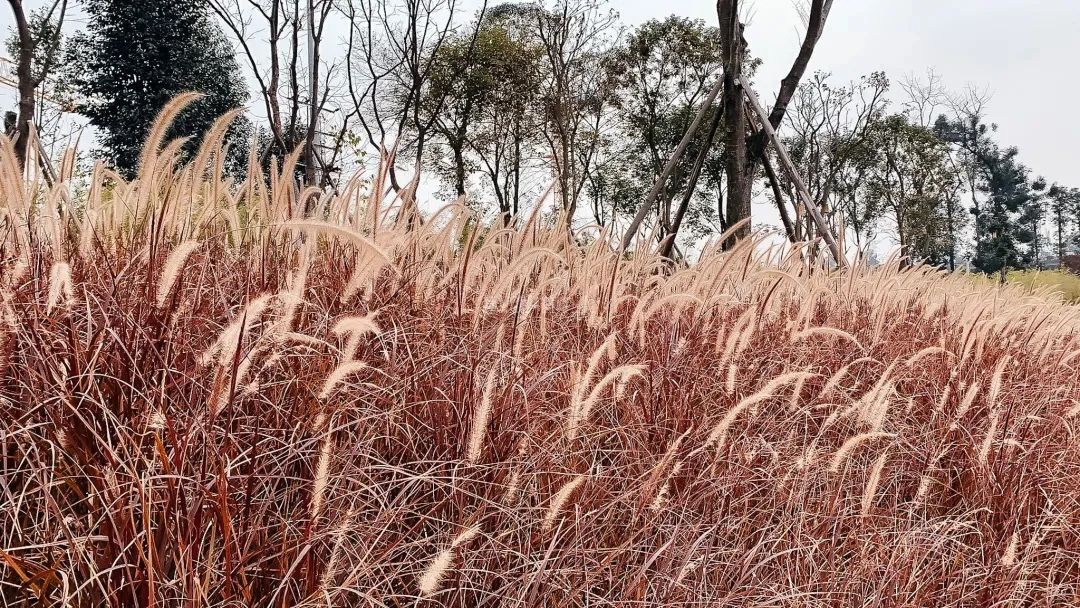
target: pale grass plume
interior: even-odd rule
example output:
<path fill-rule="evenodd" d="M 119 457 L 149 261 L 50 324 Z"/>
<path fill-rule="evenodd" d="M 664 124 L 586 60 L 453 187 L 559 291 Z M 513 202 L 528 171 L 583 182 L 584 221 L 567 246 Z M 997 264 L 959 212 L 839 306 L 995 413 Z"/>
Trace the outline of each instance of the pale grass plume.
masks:
<path fill-rule="evenodd" d="M 287 276 L 287 288 L 278 294 L 282 307 L 282 314 L 275 327 L 274 334 L 279 339 L 292 332 L 297 311 L 303 303 L 310 269 L 312 256 L 311 252 L 315 245 L 313 242 L 308 242 L 300 251 L 299 267 Z"/>
<path fill-rule="evenodd" d="M 878 439 L 894 438 L 896 434 L 879 431 L 873 431 L 871 432 L 863 433 L 853 436 L 844 442 L 834 455 L 830 464 L 830 471 L 837 473 L 851 453 L 863 443 L 872 441 Z"/>
<path fill-rule="evenodd" d="M 55 309 L 60 306 L 68 303 L 74 299 L 74 290 L 71 269 L 68 263 L 64 262 L 57 262 L 53 264 L 50 272 L 46 311 L 50 313 Z"/>
<path fill-rule="evenodd" d="M 490 369 L 482 394 L 480 402 L 475 409 L 468 437 L 466 458 L 469 463 L 474 464 L 479 461 L 491 413 L 498 365 L 496 364 Z"/>
<path fill-rule="evenodd" d="M 356 264 L 347 284 L 341 294 L 340 299 L 341 303 L 347 303 L 359 294 L 363 297 L 367 295 L 381 272 L 385 268 L 395 268 L 390 261 L 376 253 L 361 251 L 356 257 Z"/>
<path fill-rule="evenodd" d="M 996 435 L 1000 417 L 1000 410 L 994 409 L 990 416 L 990 424 L 982 443 L 978 454 L 979 460 L 984 465 L 988 464 L 989 456 Z"/>
<path fill-rule="evenodd" d="M 321 446 L 318 459 L 316 464 L 310 508 L 310 518 L 312 522 L 317 522 L 322 510 L 325 491 L 328 483 L 332 442 L 332 435 L 328 433 Z"/>
<path fill-rule="evenodd" d="M 888 449 L 885 449 L 875 462 L 871 470 L 866 484 L 861 501 L 861 508 L 860 512 L 861 516 L 866 517 L 869 513 L 877 493 L 877 490 L 881 480 L 882 473 L 888 457 Z"/>
<path fill-rule="evenodd" d="M 196 92 L 185 92 L 176 96 L 165 105 L 156 117 L 145 142 L 139 162 L 140 173 L 150 168 L 158 156 L 163 142 L 169 128 L 181 112 L 191 104 L 201 98 L 203 94 Z"/>
<path fill-rule="evenodd" d="M 451 548 L 446 548 L 439 552 L 431 562 L 419 578 L 418 585 L 421 597 L 430 597 L 439 591 L 443 579 L 446 573 L 453 565 L 454 557 L 454 550 Z"/>
<path fill-rule="evenodd" d="M 159 409 L 155 409 L 148 418 L 147 424 L 147 428 L 151 430 L 158 431 L 164 429 L 166 422 L 166 417 L 163 411 Z"/>
<path fill-rule="evenodd" d="M 367 368 L 368 364 L 361 361 L 352 360 L 343 362 L 336 367 L 327 378 L 319 394 L 319 398 L 325 400 L 333 393 L 335 389 L 349 377 Z"/>
<path fill-rule="evenodd" d="M 162 269 L 158 284 L 156 303 L 158 308 L 163 308 L 188 258 L 200 245 L 199 240 L 188 240 L 177 246 L 169 255 Z"/>
<path fill-rule="evenodd" d="M 265 294 L 249 302 L 241 312 L 219 335 L 217 339 L 200 357 L 199 362 L 203 365 L 208 365 L 216 359 L 221 366 L 230 366 L 238 348 L 240 339 L 248 333 L 252 325 L 258 321 L 267 309 L 274 295 L 270 294 Z"/>
<path fill-rule="evenodd" d="M 354 359 L 362 339 L 367 336 L 378 336 L 382 334 L 382 330 L 375 320 L 380 311 L 372 311 L 362 316 L 351 316 L 340 319 L 332 328 L 332 333 L 340 337 L 346 337 L 346 343 L 344 349 L 344 356 L 346 360 Z"/>
<path fill-rule="evenodd" d="M 849 373 L 852 367 L 862 363 L 876 363 L 879 361 L 872 357 L 861 357 L 851 361 L 843 366 L 834 373 L 830 377 L 822 388 L 820 395 L 825 396 L 829 394 L 839 386 L 839 384 Z"/>
<path fill-rule="evenodd" d="M 510 478 L 507 484 L 501 501 L 503 505 L 510 507 L 516 506 L 520 498 L 520 491 L 521 475 L 520 471 L 516 470 L 511 473 Z"/>
<path fill-rule="evenodd" d="M 733 357 L 740 353 L 747 343 L 756 329 L 757 309 L 751 305 L 737 319 L 726 335 L 718 333 L 717 352 L 722 352 L 719 363 L 726 363 L 731 361 Z M 724 348 L 719 348 L 722 343 Z M 721 336 L 725 339 L 720 340 Z"/>
<path fill-rule="evenodd" d="M 451 543 L 451 548 L 456 548 L 466 543 L 479 535 L 481 531 L 481 527 L 477 524 L 465 529 L 455 537 Z"/>
<path fill-rule="evenodd" d="M 308 347 L 314 350 L 318 350 L 329 346 L 327 342 L 321 339 L 298 332 L 288 332 L 280 335 L 280 340 L 284 343 L 300 344 Z M 280 356 L 280 353 L 275 353 L 276 356 Z"/>
<path fill-rule="evenodd" d="M 862 398 L 860 402 L 859 418 L 872 430 L 880 430 L 883 425 L 888 414 L 891 397 L 895 389 L 891 381 L 884 381 Z"/>
<path fill-rule="evenodd" d="M 655 512 L 662 510 L 669 500 L 670 487 L 671 479 L 677 476 L 681 473 L 683 466 L 683 461 L 676 461 L 671 470 L 664 480 L 651 503 L 649 509 Z"/>
<path fill-rule="evenodd" d="M 586 393 L 591 385 L 600 364 L 604 359 L 613 360 L 615 356 L 615 343 L 616 335 L 613 333 L 608 335 L 605 339 L 589 357 L 584 374 L 572 379 L 574 387 L 571 396 L 570 409 L 568 417 L 567 434 L 568 438 L 573 439 L 573 435 L 576 434 L 576 425 L 581 419 L 580 409 L 587 397 Z"/>
<path fill-rule="evenodd" d="M 933 480 L 934 466 L 932 465 L 920 478 L 920 482 L 913 501 L 915 505 L 923 502 L 928 494 Z"/>
<path fill-rule="evenodd" d="M 979 391 L 980 387 L 978 383 L 973 383 L 967 390 L 957 410 L 954 421 L 950 425 L 950 431 L 957 429 L 960 422 L 972 406 L 975 398 Z"/>
<path fill-rule="evenodd" d="M 613 385 L 613 393 L 616 398 L 620 397 L 631 379 L 642 376 L 645 370 L 644 366 L 638 365 L 622 365 L 614 368 L 598 381 L 585 399 L 579 403 L 572 404 L 566 427 L 566 435 L 569 440 L 576 438 L 580 425 L 588 420 L 592 410 L 605 388 Z"/>
<path fill-rule="evenodd" d="M 1065 417 L 1067 419 L 1073 418 L 1080 415 L 1080 402 L 1074 402 L 1074 405 L 1066 412 Z"/>
<path fill-rule="evenodd" d="M 817 337 L 827 337 L 836 338 L 850 343 L 855 346 L 860 350 L 865 350 L 862 345 L 855 336 L 847 332 L 837 328 L 821 326 L 823 327 L 811 327 L 798 332 L 792 336 L 792 343 L 795 343 Z"/>
<path fill-rule="evenodd" d="M 333 237 L 338 237 L 345 241 L 354 245 L 362 252 L 374 255 L 386 263 L 391 263 L 391 256 L 386 250 L 371 239 L 356 231 L 342 226 L 321 221 L 309 219 L 305 220 L 292 220 L 285 223 L 285 227 L 314 234 L 320 234 Z"/>
<path fill-rule="evenodd" d="M 1001 566 L 1010 567 L 1016 563 L 1020 539 L 1019 531 L 1014 531 L 1010 538 L 1009 542 L 1000 560 Z"/>
<path fill-rule="evenodd" d="M 547 510 L 541 525 L 541 530 L 547 532 L 552 529 L 556 520 L 569 499 L 574 492 L 579 487 L 586 481 L 587 475 L 580 474 L 562 486 L 551 499 Z"/>
<path fill-rule="evenodd" d="M 659 311 L 666 306 L 671 305 L 674 313 L 677 316 L 684 306 L 690 306 L 699 307 L 704 304 L 703 300 L 692 294 L 677 292 L 662 297 L 653 302 L 644 312 L 639 320 L 639 331 L 643 333 L 646 331 L 648 321 Z"/>
<path fill-rule="evenodd" d="M 771 380 L 757 392 L 741 400 L 733 407 L 726 414 L 710 433 L 703 445 L 706 450 L 715 444 L 719 450 L 725 446 L 728 431 L 738 416 L 747 409 L 773 397 L 777 389 L 787 384 L 803 380 L 814 374 L 804 371 L 796 371 L 779 375 Z"/>
<path fill-rule="evenodd" d="M 326 594 L 333 579 L 338 573 L 337 563 L 341 552 L 341 547 L 346 536 L 352 526 L 355 515 L 354 508 L 349 508 L 335 532 L 333 546 L 323 574 L 320 580 L 320 595 Z"/>
<path fill-rule="evenodd" d="M 995 368 L 987 396 L 987 402 L 990 407 L 995 407 L 996 403 L 1001 391 L 1004 373 L 1012 359 L 1010 355 L 1004 355 Z"/>
<path fill-rule="evenodd" d="M 947 384 L 942 392 L 942 393 L 935 405 L 935 413 L 940 414 L 944 409 L 945 404 L 947 403 L 952 394 L 952 384 Z"/>
<path fill-rule="evenodd" d="M 691 426 L 671 443 L 668 449 L 660 460 L 652 469 L 643 487 L 643 495 L 648 496 L 660 481 L 662 477 L 666 480 L 677 473 L 673 471 L 668 471 L 665 476 L 665 471 L 679 449 L 682 443 L 693 431 L 695 427 Z M 695 450 L 692 454 L 697 454 L 700 450 Z"/>
<path fill-rule="evenodd" d="M 443 579 L 454 563 L 456 549 L 478 535 L 480 531 L 479 525 L 475 525 L 462 532 L 451 542 L 450 546 L 440 551 L 421 575 L 418 582 L 418 586 L 422 597 L 430 597 L 440 590 Z"/>
<path fill-rule="evenodd" d="M 1060 365 L 1065 365 L 1069 364 L 1074 360 L 1080 359 L 1080 348 L 1071 352 L 1064 356 L 1060 362 Z"/>
<path fill-rule="evenodd" d="M 951 352 L 944 348 L 939 346 L 930 346 L 922 349 L 909 357 L 905 362 L 905 366 L 911 367 L 917 362 L 924 358 L 938 354 L 942 354 L 948 356 L 954 356 Z"/>

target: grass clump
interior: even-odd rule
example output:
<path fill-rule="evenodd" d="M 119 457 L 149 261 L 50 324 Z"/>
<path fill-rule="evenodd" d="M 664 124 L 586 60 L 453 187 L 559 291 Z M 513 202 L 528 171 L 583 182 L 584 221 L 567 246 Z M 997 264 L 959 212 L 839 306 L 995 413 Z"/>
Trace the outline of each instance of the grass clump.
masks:
<path fill-rule="evenodd" d="M 807 266 L 795 252 L 771 265 L 746 243 L 729 252 L 710 247 L 695 267 L 674 269 L 645 247 L 624 257 L 604 237 L 583 248 L 535 216 L 464 239 L 476 225 L 459 205 L 419 222 L 414 200 L 363 201 L 355 190 L 332 196 L 298 192 L 289 178 L 293 158 L 276 174 L 232 185 L 215 172 L 213 161 L 181 166 L 172 155 L 153 150 L 132 183 L 99 169 L 84 200 L 70 202 L 3 172 L 0 224 L 0 595 L 8 605 L 146 606 L 501 605 L 786 606 L 872 604 L 899 606 L 1077 605 L 1080 601 L 1080 440 L 1080 310 L 1015 287 L 998 288 L 924 268 L 858 267 L 834 273 Z"/>

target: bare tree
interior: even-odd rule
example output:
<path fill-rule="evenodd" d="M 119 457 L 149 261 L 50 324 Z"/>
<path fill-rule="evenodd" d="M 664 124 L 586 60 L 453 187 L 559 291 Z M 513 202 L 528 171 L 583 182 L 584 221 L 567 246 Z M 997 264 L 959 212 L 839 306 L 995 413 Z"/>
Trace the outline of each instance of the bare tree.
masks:
<path fill-rule="evenodd" d="M 22 0 L 8 0 L 13 12 L 18 38 L 18 50 L 17 71 L 19 102 L 19 110 L 16 125 L 18 135 L 15 144 L 15 152 L 21 165 L 25 165 L 30 137 L 30 125 L 34 118 L 37 105 L 36 90 L 50 74 L 55 66 L 61 38 L 60 33 L 66 16 L 67 0 L 55 0 L 43 19 L 44 29 L 55 33 L 44 40 L 36 40 Z M 35 52 L 39 43 L 47 44 L 39 60 L 41 65 L 35 66 Z"/>
<path fill-rule="evenodd" d="M 901 104 L 912 123 L 925 128 L 931 128 L 938 117 L 950 104 L 949 95 L 943 84 L 941 76 L 933 69 L 928 69 L 924 77 L 913 74 L 907 75 L 899 82 L 899 86 L 904 95 Z"/>
<path fill-rule="evenodd" d="M 334 66 L 324 66 L 322 49 L 328 20 L 333 13 L 334 3 L 330 0 L 204 0 L 210 9 L 233 35 L 252 73 L 262 98 L 272 141 L 263 151 L 263 161 L 271 154 L 283 155 L 303 145 L 301 160 L 306 184 L 316 184 L 316 173 L 321 171 L 322 179 L 319 185 L 328 186 L 351 114 L 343 114 L 328 155 L 318 154 L 319 121 L 326 111 L 331 92 L 331 82 Z M 256 47 L 256 40 L 264 36 L 266 47 Z M 306 53 L 301 53 L 302 35 L 306 36 Z M 301 67 L 306 68 L 306 75 L 301 75 Z"/>
<path fill-rule="evenodd" d="M 370 145 L 376 148 L 393 147 L 400 156 L 412 156 L 413 162 L 412 189 L 417 188 L 426 147 L 445 102 L 445 96 L 426 96 L 434 72 L 438 67 L 436 60 L 440 50 L 456 32 L 455 20 L 459 12 L 458 0 L 346 0 L 343 9 L 351 25 L 347 58 L 349 93 Z M 477 25 L 469 35 L 467 53 L 473 49 L 487 2 L 481 7 Z M 389 169 L 391 184 L 396 191 L 404 188 L 392 163 Z"/>
<path fill-rule="evenodd" d="M 467 172 L 478 171 L 494 196 L 500 214 L 506 222 L 518 214 L 525 172 L 538 165 L 537 150 L 540 146 L 541 121 L 537 111 L 540 87 L 544 73 L 542 64 L 543 52 L 534 31 L 530 6 L 500 5 L 489 11 L 480 27 L 480 37 L 474 49 L 466 36 L 457 36 L 454 43 L 443 47 L 443 67 L 437 70 L 429 95 L 437 99 L 446 95 L 444 109 L 436 122 L 436 131 L 442 143 L 449 151 L 449 171 L 445 159 L 435 161 L 449 177 L 458 195 L 465 195 Z M 456 61 L 467 65 L 458 67 Z"/>
<path fill-rule="evenodd" d="M 799 86 L 789 108 L 789 135 L 785 141 L 793 161 L 811 196 L 811 202 L 833 220 L 833 230 L 837 229 L 837 214 L 843 211 L 849 227 L 853 228 L 857 245 L 862 246 L 862 238 L 874 214 L 862 205 L 863 200 L 859 195 L 872 155 L 868 147 L 871 129 L 882 117 L 887 104 L 886 95 L 890 84 L 884 73 L 876 72 L 850 84 L 837 86 L 830 83 L 828 73 L 818 72 Z M 817 230 L 805 210 L 796 204 L 796 214 L 802 221 L 794 225 L 797 240 L 811 240 Z M 790 179 L 785 179 L 784 189 L 791 190 Z"/>
<path fill-rule="evenodd" d="M 752 186 L 764 157 L 766 140 L 761 132 L 751 140 L 747 138 L 748 125 L 744 104 L 745 93 L 739 80 L 747 48 L 743 35 L 743 27 L 739 19 L 739 0 L 718 0 L 717 7 L 726 58 L 723 100 L 727 130 L 725 140 L 728 152 L 728 194 L 726 220 L 729 226 L 751 217 Z M 832 4 L 832 0 L 810 0 L 809 10 L 806 16 L 807 27 L 800 49 L 781 85 L 776 101 L 767 119 L 773 130 L 778 129 L 785 116 L 792 98 L 796 92 L 824 29 Z M 733 235 L 733 240 L 747 236 L 751 228 L 748 222 Z"/>
<path fill-rule="evenodd" d="M 293 39 L 299 39 L 299 22 L 297 18 L 298 0 L 293 0 L 290 12 L 289 0 L 205 0 L 208 6 L 234 36 L 245 57 L 257 84 L 264 104 L 273 144 L 266 149 L 267 155 L 275 148 L 282 154 L 291 148 L 291 137 L 287 132 L 295 128 L 295 119 L 286 123 L 281 106 L 282 68 L 282 47 L 291 25 L 295 34 Z M 254 40 L 261 31 L 265 34 L 268 49 L 265 54 L 254 49 Z M 297 54 L 295 44 L 291 49 L 291 65 L 295 66 Z M 256 14 L 264 24 L 265 28 L 254 25 Z M 265 67 L 259 59 L 265 55 L 270 63 Z"/>
<path fill-rule="evenodd" d="M 569 222 L 576 212 L 578 199 L 587 182 L 586 177 L 599 152 L 604 115 L 614 96 L 614 82 L 604 75 L 604 61 L 611 48 L 610 33 L 618 18 L 613 11 L 606 11 L 600 0 L 561 0 L 551 8 L 540 6 L 535 11 L 536 31 L 544 53 L 545 81 L 542 86 L 541 101 L 545 125 L 543 133 L 548 145 L 559 200 L 563 211 Z"/>

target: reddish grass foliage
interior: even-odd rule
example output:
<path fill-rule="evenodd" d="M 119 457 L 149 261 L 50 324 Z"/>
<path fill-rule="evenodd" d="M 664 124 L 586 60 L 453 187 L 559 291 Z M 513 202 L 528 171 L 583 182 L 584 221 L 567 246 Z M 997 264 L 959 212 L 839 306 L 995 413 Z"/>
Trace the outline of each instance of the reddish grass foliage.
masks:
<path fill-rule="evenodd" d="M 10 605 L 142 606 L 321 605 L 981 606 L 1080 605 L 1080 310 L 1061 303 L 919 269 L 886 268 L 823 272 L 793 252 L 769 263 L 749 242 L 730 252 L 708 249 L 692 268 L 671 268 L 647 250 L 620 256 L 601 235 L 585 246 L 533 218 L 512 229 L 479 229 L 458 206 L 420 223 L 409 200 L 388 206 L 347 193 L 311 207 L 324 224 L 286 225 L 306 201 L 282 175 L 233 186 L 212 173 L 151 158 L 140 179 L 129 185 L 103 173 L 80 210 L 62 214 L 33 203 L 7 213 L 0 291 L 0 596 Z M 8 180 L 0 185 L 8 203 L 30 189 Z"/>

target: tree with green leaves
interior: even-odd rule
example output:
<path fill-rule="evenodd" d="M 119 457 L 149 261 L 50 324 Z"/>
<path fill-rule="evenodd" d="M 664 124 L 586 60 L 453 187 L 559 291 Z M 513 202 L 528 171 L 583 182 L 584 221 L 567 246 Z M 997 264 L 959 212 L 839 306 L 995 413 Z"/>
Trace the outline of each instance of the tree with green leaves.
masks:
<path fill-rule="evenodd" d="M 511 14 L 494 7 L 467 35 L 457 34 L 437 49 L 430 85 L 425 93 L 428 104 L 442 103 L 442 111 L 436 116 L 434 145 L 446 153 L 432 155 L 432 163 L 459 196 L 466 194 L 468 175 L 479 172 L 494 195 L 499 211 L 506 219 L 518 212 L 523 164 L 537 143 L 536 99 L 541 77 L 541 50 L 535 40 Z"/>
<path fill-rule="evenodd" d="M 950 239 L 956 228 L 949 225 L 956 220 L 948 213 L 958 177 L 949 162 L 947 145 L 931 130 L 912 122 L 906 114 L 894 114 L 876 123 L 871 130 L 874 159 L 867 176 L 868 203 L 886 212 L 894 223 L 902 255 L 910 259 L 937 265 L 955 264 L 955 246 Z"/>
<path fill-rule="evenodd" d="M 605 141 L 603 156 L 608 162 L 600 164 L 589 178 L 589 193 L 594 200 L 594 213 L 599 221 L 604 210 L 595 204 L 604 201 L 612 212 L 632 215 L 644 199 L 706 100 L 709 92 L 720 76 L 723 59 L 719 43 L 719 30 L 701 21 L 672 16 L 662 20 L 648 21 L 633 31 L 607 64 L 617 86 L 613 113 L 619 129 Z M 694 237 L 711 229 L 722 228 L 723 220 L 721 187 L 724 165 L 723 147 L 711 145 L 722 121 L 719 104 L 714 103 L 707 111 L 705 124 L 717 124 L 717 128 L 700 129 L 671 173 L 653 204 L 657 222 L 654 234 L 660 241 L 677 230 L 684 220 Z M 760 61 L 748 60 L 748 74 Z"/>
<path fill-rule="evenodd" d="M 875 153 L 871 132 L 884 116 L 890 82 L 883 72 L 875 72 L 847 84 L 835 84 L 828 72 L 816 72 L 798 87 L 789 107 L 785 141 L 790 156 L 810 195 L 812 204 L 829 216 L 843 215 L 845 226 L 852 228 L 858 248 L 864 247 L 881 209 L 864 204 L 863 184 Z M 811 240 L 817 231 L 812 219 L 794 193 L 794 185 L 787 173 L 781 173 L 779 189 L 795 202 L 796 218 L 791 231 L 795 241 Z M 784 210 L 787 203 L 773 192 L 779 209 Z"/>
<path fill-rule="evenodd" d="M 1055 183 L 1047 190 L 1046 197 L 1048 204 L 1056 248 L 1057 266 L 1060 270 L 1064 259 L 1068 252 L 1069 236 L 1074 222 L 1076 222 L 1077 236 L 1080 239 L 1080 188 L 1068 187 Z M 1080 248 L 1080 240 L 1076 243 Z"/>
<path fill-rule="evenodd" d="M 245 103 L 249 95 L 232 49 L 209 16 L 202 0 L 84 0 L 84 8 L 89 17 L 87 30 L 79 34 L 70 47 L 72 64 L 77 66 L 75 83 L 82 97 L 78 108 L 101 132 L 100 141 L 105 153 L 123 175 L 131 176 L 135 173 L 143 142 L 158 112 L 179 93 L 192 90 L 203 93 L 205 97 L 183 112 L 171 127 L 169 137 L 190 137 L 185 149 L 192 150 L 202 135 L 220 115 Z M 246 121 L 238 121 L 230 130 L 227 140 L 233 144 L 232 169 L 242 169 L 250 131 Z"/>
<path fill-rule="evenodd" d="M 613 48 L 612 39 L 617 32 L 617 14 L 608 8 L 606 0 L 555 0 L 551 2 L 539 2 L 530 11 L 536 37 L 542 51 L 543 78 L 539 87 L 538 110 L 542 120 L 541 132 L 554 178 L 555 194 L 564 215 L 572 220 L 587 182 L 586 178 L 596 162 L 609 124 L 608 113 L 615 96 L 615 87 L 605 68 Z"/>
<path fill-rule="evenodd" d="M 1022 205 L 1017 220 L 1017 231 L 1018 240 L 1026 245 L 1020 255 L 1020 263 L 1023 267 L 1043 269 L 1042 263 L 1045 252 L 1045 245 L 1041 231 L 1047 215 L 1046 182 L 1044 178 L 1040 177 L 1030 182 L 1030 195 Z"/>
<path fill-rule="evenodd" d="M 1002 149 L 992 138 L 997 126 L 985 123 L 980 106 L 973 109 L 960 110 L 954 118 L 940 117 L 935 125 L 935 130 L 941 138 L 956 147 L 963 168 L 972 202 L 971 212 L 974 217 L 974 249 L 971 263 L 974 268 L 988 274 L 999 273 L 1003 282 L 1008 268 L 1024 268 L 1033 261 L 1032 249 L 1038 247 L 1030 218 L 1035 201 L 1046 184 L 1030 180 L 1029 169 L 1018 160 L 1019 151 L 1014 147 Z"/>

